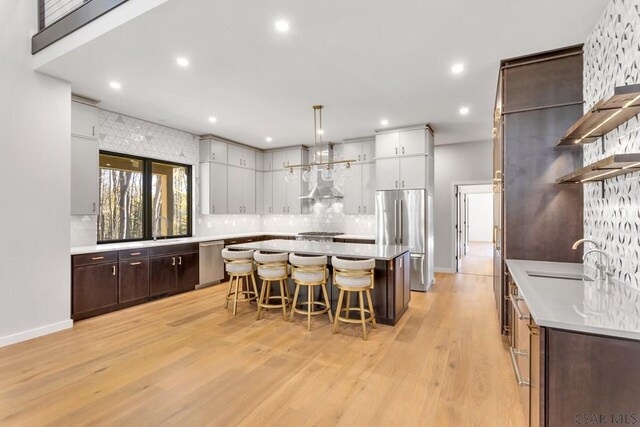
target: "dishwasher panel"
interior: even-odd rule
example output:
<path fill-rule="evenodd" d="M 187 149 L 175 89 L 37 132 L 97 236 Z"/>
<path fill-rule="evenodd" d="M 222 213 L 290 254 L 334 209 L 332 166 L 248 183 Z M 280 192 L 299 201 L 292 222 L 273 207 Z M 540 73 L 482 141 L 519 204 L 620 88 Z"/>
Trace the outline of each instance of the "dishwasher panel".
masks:
<path fill-rule="evenodd" d="M 218 283 L 224 279 L 224 262 L 221 253 L 224 246 L 224 241 L 213 241 L 211 242 L 203 242 L 199 244 L 199 283 L 196 287 L 196 289 L 202 288 L 214 284 Z"/>

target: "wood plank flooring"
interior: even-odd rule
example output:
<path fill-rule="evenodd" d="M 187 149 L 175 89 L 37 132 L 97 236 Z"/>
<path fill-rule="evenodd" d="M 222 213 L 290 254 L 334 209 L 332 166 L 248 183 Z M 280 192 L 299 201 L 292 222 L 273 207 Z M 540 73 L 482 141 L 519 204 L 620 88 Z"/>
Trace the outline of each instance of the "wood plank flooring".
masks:
<path fill-rule="evenodd" d="M 472 274 L 489 276 L 493 276 L 493 244 L 490 242 L 469 242 L 469 246 L 467 255 L 463 256 L 461 260 L 460 274 Z"/>
<path fill-rule="evenodd" d="M 380 324 L 364 343 L 359 325 L 341 325 L 340 334 L 332 335 L 328 320 L 319 316 L 308 333 L 304 316 L 296 316 L 294 323 L 283 323 L 280 311 L 269 311 L 261 321 L 255 321 L 255 306 L 241 305 L 236 319 L 223 306 L 224 286 L 204 289 L 76 323 L 73 329 L 0 349 L 0 425 L 57 426 L 57 425 L 198 426 L 332 425 L 355 426 L 524 426 L 517 389 L 504 343 L 499 334 L 490 277 L 438 274 L 436 286 L 428 294 L 413 293 L 409 311 L 395 328 Z"/>

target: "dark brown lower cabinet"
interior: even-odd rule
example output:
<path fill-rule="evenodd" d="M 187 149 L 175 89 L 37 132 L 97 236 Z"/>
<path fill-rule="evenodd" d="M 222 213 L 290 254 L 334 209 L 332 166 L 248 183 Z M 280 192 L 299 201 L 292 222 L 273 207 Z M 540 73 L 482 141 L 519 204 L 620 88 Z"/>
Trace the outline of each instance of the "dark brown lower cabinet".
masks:
<path fill-rule="evenodd" d="M 107 262 L 77 266 L 73 268 L 72 307 L 73 319 L 80 319 L 93 316 L 111 311 L 117 308 L 118 304 L 118 266 L 116 262 Z"/>
<path fill-rule="evenodd" d="M 185 291 L 194 290 L 199 281 L 199 252 L 192 252 L 178 255 L 177 278 L 177 288 L 179 292 Z"/>
<path fill-rule="evenodd" d="M 175 255 L 168 256 L 151 257 L 150 280 L 150 295 L 153 296 L 169 293 L 173 293 L 177 290 L 176 271 L 177 263 L 177 259 Z"/>
<path fill-rule="evenodd" d="M 132 259 L 119 262 L 119 304 L 132 304 L 136 302 L 144 302 L 149 295 L 149 258 L 142 258 L 140 259 Z"/>

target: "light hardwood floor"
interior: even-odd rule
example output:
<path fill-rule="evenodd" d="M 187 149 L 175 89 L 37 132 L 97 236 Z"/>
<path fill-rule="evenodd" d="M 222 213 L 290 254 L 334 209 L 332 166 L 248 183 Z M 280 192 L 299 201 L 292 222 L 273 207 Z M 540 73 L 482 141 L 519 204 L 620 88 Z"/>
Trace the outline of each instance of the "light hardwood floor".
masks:
<path fill-rule="evenodd" d="M 413 293 L 409 311 L 395 328 L 380 324 L 364 343 L 359 325 L 341 325 L 340 333 L 333 336 L 327 318 L 315 319 L 310 333 L 301 315 L 292 323 L 283 323 L 280 311 L 269 312 L 260 322 L 255 320 L 255 306 L 242 305 L 235 319 L 223 307 L 224 286 L 200 290 L 77 323 L 73 329 L 0 349 L 0 425 L 117 425 L 138 426 L 263 425 L 426 426 L 523 426 L 517 391 L 506 349 L 499 335 L 490 277 L 438 274 L 436 286 L 427 294 Z"/>
<path fill-rule="evenodd" d="M 463 256 L 461 260 L 461 264 L 460 273 L 465 274 L 472 274 L 489 276 L 493 276 L 493 244 L 490 242 L 469 242 L 469 245 L 467 255 Z"/>

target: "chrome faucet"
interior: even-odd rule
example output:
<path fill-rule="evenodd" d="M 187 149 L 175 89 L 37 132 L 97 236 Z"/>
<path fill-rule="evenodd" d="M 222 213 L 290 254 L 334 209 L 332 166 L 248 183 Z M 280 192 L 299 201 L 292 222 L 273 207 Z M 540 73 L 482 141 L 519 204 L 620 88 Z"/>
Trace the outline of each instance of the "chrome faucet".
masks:
<path fill-rule="evenodd" d="M 584 238 L 578 240 L 573 244 L 572 249 L 575 250 L 579 247 L 580 244 L 586 243 L 590 243 L 597 249 L 601 249 L 600 244 L 593 240 L 588 238 Z"/>
<path fill-rule="evenodd" d="M 600 254 L 600 262 L 596 262 L 596 267 L 598 275 L 598 279 L 605 279 L 607 284 L 610 284 L 613 276 L 613 273 L 611 269 L 611 259 L 609 255 L 605 252 L 600 249 L 591 249 L 583 254 L 583 261 L 586 260 L 587 256 L 592 253 L 596 253 Z M 606 259 L 606 264 L 602 263 L 602 259 Z"/>
<path fill-rule="evenodd" d="M 157 241 L 158 233 L 156 227 L 158 225 L 158 221 L 160 220 L 164 220 L 168 230 L 169 226 L 168 219 L 162 216 L 157 216 L 154 222 L 154 227 L 153 240 L 156 241 Z"/>

